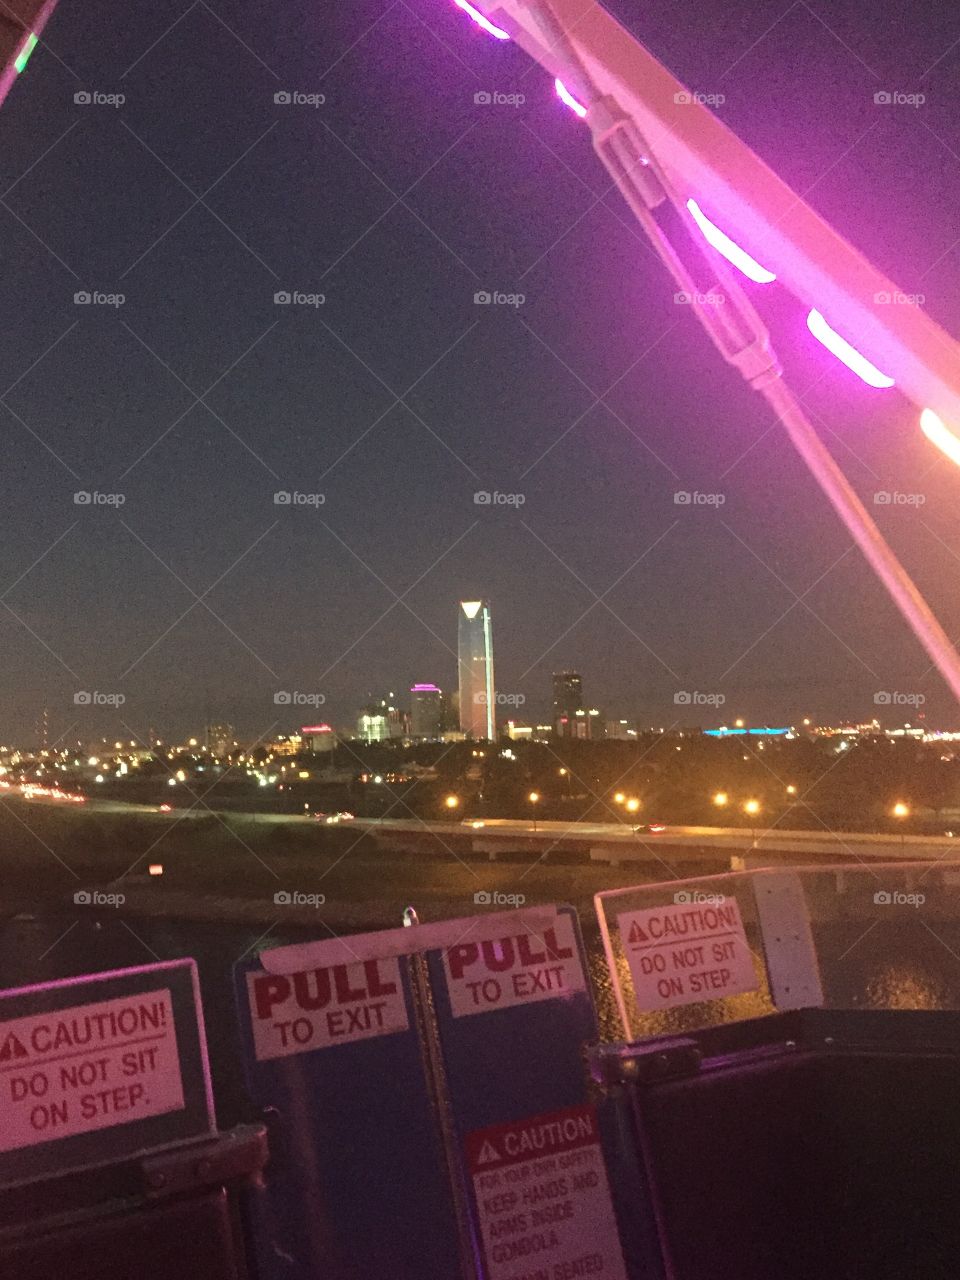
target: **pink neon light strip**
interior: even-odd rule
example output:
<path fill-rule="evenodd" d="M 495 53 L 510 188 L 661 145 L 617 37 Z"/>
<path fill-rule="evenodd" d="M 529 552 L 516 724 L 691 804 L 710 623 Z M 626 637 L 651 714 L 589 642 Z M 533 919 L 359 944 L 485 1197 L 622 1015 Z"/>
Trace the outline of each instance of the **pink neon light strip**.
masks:
<path fill-rule="evenodd" d="M 585 117 L 587 113 L 587 108 L 580 103 L 569 91 L 558 77 L 555 81 L 555 88 L 557 95 L 563 103 L 576 113 L 581 118 Z"/>
<path fill-rule="evenodd" d="M 454 0 L 455 4 L 465 12 L 479 26 L 497 39 L 504 40 L 510 40 L 509 33 L 495 26 L 489 19 L 466 0 Z"/>
<path fill-rule="evenodd" d="M 707 241 L 748 278 L 757 283 L 769 283 L 776 280 L 776 275 L 760 264 L 705 216 L 695 200 L 688 198 L 687 207 Z"/>
<path fill-rule="evenodd" d="M 820 312 L 814 309 L 809 314 L 807 322 L 810 331 L 826 348 L 870 386 L 881 389 L 894 387 L 894 380 L 882 372 L 830 327 Z"/>
<path fill-rule="evenodd" d="M 960 467 L 960 438 L 952 432 L 933 410 L 927 408 L 921 413 L 920 424 L 924 435 L 952 461 Z"/>

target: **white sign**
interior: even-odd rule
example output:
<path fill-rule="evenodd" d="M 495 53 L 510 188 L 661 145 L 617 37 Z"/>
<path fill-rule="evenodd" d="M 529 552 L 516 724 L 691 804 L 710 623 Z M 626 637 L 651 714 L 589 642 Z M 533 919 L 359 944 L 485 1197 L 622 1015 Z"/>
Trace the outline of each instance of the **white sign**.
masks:
<path fill-rule="evenodd" d="M 184 1109 L 184 1097 L 170 989 L 163 989 L 0 1022 L 0 1151 L 10 1151 L 61 1138 L 120 1125 Z"/>
<path fill-rule="evenodd" d="M 251 971 L 247 975 L 255 1054 L 257 1062 L 406 1030 L 409 1024 L 397 957 L 337 965 L 289 974 Z"/>
<path fill-rule="evenodd" d="M 585 989 L 585 979 L 571 917 L 565 913 L 556 913 L 551 924 L 539 930 L 530 929 L 520 921 L 511 928 L 506 925 L 500 938 L 477 941 L 465 941 L 444 951 L 443 960 L 453 1016 L 470 1015 L 542 1000 L 563 997 Z"/>
<path fill-rule="evenodd" d="M 594 1111 L 585 1105 L 475 1132 L 467 1136 L 467 1161 L 471 1172 L 487 1266 L 484 1273 L 487 1280 L 578 1280 L 582 1277 L 602 1276 L 606 1280 L 627 1280 Z"/>
<path fill-rule="evenodd" d="M 617 919 L 633 982 L 638 1009 L 654 1010 L 721 998 L 756 989 L 759 985 L 737 900 L 718 896 L 715 902 L 691 905 L 685 903 L 622 913 Z"/>

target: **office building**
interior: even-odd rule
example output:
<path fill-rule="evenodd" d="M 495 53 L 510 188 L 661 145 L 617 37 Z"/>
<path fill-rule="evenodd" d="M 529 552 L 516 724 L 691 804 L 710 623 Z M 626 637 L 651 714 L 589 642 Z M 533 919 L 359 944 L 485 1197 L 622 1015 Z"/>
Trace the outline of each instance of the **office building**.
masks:
<path fill-rule="evenodd" d="M 489 604 L 485 600 L 460 601 L 458 635 L 458 658 L 461 731 L 472 738 L 494 740 L 496 736 L 495 693 L 492 640 L 492 624 Z"/>
<path fill-rule="evenodd" d="M 561 736 L 575 736 L 571 730 L 576 714 L 583 710 L 582 681 L 580 674 L 572 671 L 553 672 L 553 721 L 556 732 Z"/>
<path fill-rule="evenodd" d="M 444 729 L 444 704 L 442 691 L 435 684 L 423 683 L 413 685 L 410 691 L 411 701 L 410 734 L 414 739 L 439 740 Z"/>

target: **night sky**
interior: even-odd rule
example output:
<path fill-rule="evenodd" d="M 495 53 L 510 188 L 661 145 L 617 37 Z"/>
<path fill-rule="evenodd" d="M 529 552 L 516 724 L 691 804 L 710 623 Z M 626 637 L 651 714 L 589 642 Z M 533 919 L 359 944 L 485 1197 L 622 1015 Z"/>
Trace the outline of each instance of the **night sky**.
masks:
<path fill-rule="evenodd" d="M 199 731 L 205 718 L 230 720 L 245 737 L 292 728 L 317 717 L 274 705 L 276 690 L 322 693 L 330 722 L 348 724 L 366 696 L 424 681 L 454 687 L 457 599 L 491 599 L 498 689 L 527 698 L 526 719 L 545 714 L 551 670 L 576 666 L 589 704 L 648 723 L 873 718 L 876 690 L 922 693 L 929 722 L 957 728 L 958 710 L 763 404 L 720 361 L 610 186 L 583 127 L 555 98 L 548 77 L 517 48 L 486 38 L 447 0 L 362 0 L 338 5 L 172 0 L 137 6 L 62 0 L 30 65 L 0 111 L 2 538 L 0 542 L 0 742 L 29 741 L 45 704 L 53 740 Z M 960 335 L 960 12 L 930 3 L 624 0 L 613 9 L 691 89 L 725 95 L 721 118 L 948 330 Z M 803 307 L 777 287 L 754 291 L 796 388 L 869 507 L 877 490 L 922 493 L 924 505 L 881 509 L 877 518 L 951 634 L 960 636 L 960 474 L 920 436 L 915 409 L 896 392 L 869 391 L 808 336 Z M 678 689 L 723 693 L 725 712 L 699 716 L 673 704 Z M 77 690 L 124 694 L 122 713 L 73 705 Z M 721 509 L 676 506 L 677 489 L 724 494 Z M 922 108 L 874 106 L 880 89 L 926 95 Z M 522 307 L 474 305 L 477 290 L 524 294 Z M 275 491 L 324 494 L 323 506 L 275 505 Z M 476 490 L 524 495 L 524 505 L 475 505 Z M 323 306 L 274 304 L 276 291 L 325 295 Z M 80 290 L 126 296 L 122 306 L 74 304 Z M 124 495 L 124 505 L 76 505 L 75 491 Z M 520 106 L 474 103 L 482 90 L 525 97 Z M 277 91 L 324 96 L 323 105 L 274 103 Z M 126 97 L 123 105 L 73 102 L 79 90 Z"/>

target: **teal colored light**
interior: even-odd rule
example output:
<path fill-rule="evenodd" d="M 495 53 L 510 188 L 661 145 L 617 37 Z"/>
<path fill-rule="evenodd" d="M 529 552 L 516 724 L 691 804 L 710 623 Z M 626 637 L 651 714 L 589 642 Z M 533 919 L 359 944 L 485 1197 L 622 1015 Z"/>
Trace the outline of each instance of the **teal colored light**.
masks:
<path fill-rule="evenodd" d="M 14 64 L 16 72 L 19 74 L 24 70 L 29 60 L 32 53 L 38 42 L 38 37 L 32 32 L 28 38 Z"/>

